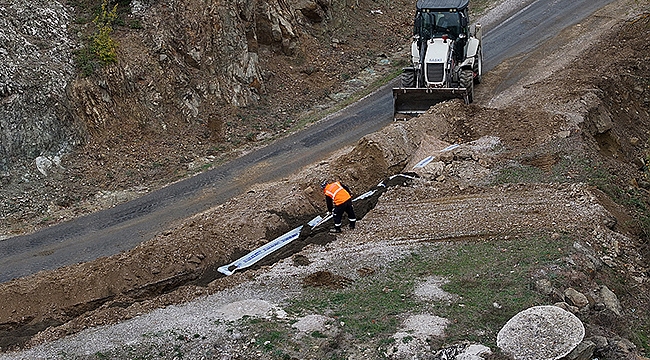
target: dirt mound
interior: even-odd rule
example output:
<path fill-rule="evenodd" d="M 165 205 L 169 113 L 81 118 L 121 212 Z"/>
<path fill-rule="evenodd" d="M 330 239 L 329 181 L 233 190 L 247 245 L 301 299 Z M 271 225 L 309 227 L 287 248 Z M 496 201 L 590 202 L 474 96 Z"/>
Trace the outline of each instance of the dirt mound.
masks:
<path fill-rule="evenodd" d="M 332 289 L 340 289 L 350 284 L 352 280 L 343 276 L 334 274 L 328 271 L 319 271 L 305 277 L 304 282 L 305 286 L 322 287 L 326 287 Z"/>

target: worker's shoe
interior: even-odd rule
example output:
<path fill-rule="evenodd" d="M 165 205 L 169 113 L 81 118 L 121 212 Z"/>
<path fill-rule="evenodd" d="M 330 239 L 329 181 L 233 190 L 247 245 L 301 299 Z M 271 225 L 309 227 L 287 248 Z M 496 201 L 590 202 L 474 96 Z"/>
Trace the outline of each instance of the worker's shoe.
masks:
<path fill-rule="evenodd" d="M 353 230 L 355 229 L 356 221 L 350 221 L 349 226 L 350 229 Z"/>
<path fill-rule="evenodd" d="M 335 226 L 334 228 L 330 229 L 330 233 L 342 233 L 341 227 L 339 226 Z"/>

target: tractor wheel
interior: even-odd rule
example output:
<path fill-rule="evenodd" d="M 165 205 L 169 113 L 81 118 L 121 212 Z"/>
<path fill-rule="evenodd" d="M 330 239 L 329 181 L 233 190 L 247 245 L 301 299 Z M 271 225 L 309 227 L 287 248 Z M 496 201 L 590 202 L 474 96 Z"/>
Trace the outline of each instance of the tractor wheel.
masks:
<path fill-rule="evenodd" d="M 482 49 L 479 47 L 474 64 L 473 69 L 473 71 L 475 75 L 473 79 L 475 85 L 476 84 L 480 84 L 482 80 L 482 59 L 483 61 Z"/>
<path fill-rule="evenodd" d="M 473 101 L 473 96 L 474 84 L 473 80 L 474 76 L 473 75 L 473 71 L 470 69 L 466 69 L 461 71 L 460 78 L 460 86 L 468 89 L 468 100 L 467 98 L 468 103 L 472 103 Z"/>
<path fill-rule="evenodd" d="M 404 88 L 415 88 L 415 73 L 413 70 L 409 69 L 408 70 L 404 70 L 401 75 L 401 86 Z"/>

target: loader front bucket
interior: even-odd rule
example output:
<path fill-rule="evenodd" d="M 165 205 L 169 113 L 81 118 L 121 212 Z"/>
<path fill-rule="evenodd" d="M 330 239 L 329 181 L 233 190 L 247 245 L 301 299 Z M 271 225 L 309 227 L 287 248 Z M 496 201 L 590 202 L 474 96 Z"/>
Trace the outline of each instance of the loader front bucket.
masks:
<path fill-rule="evenodd" d="M 414 116 L 426 112 L 432 106 L 440 102 L 461 97 L 467 104 L 470 102 L 468 89 L 464 88 L 393 88 L 394 108 L 394 115 L 401 114 Z"/>

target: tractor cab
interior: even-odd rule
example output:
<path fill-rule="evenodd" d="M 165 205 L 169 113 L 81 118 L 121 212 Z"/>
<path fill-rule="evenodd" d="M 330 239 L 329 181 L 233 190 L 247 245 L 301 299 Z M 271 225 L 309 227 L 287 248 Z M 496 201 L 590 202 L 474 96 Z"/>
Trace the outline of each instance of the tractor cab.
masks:
<path fill-rule="evenodd" d="M 419 50 L 430 40 L 437 38 L 449 39 L 454 41 L 454 51 L 456 59 L 460 62 L 465 56 L 466 52 L 467 40 L 470 36 L 468 14 L 468 10 L 469 0 L 418 0 L 416 6 L 416 12 L 414 22 L 413 34 Z"/>
<path fill-rule="evenodd" d="M 432 38 L 439 38 L 446 35 L 453 40 L 458 39 L 459 35 L 463 34 L 464 32 L 461 25 L 461 13 L 456 11 L 441 11 L 438 9 L 424 9 L 417 11 L 414 23 L 414 35 L 417 35 L 421 39 L 426 41 Z"/>

